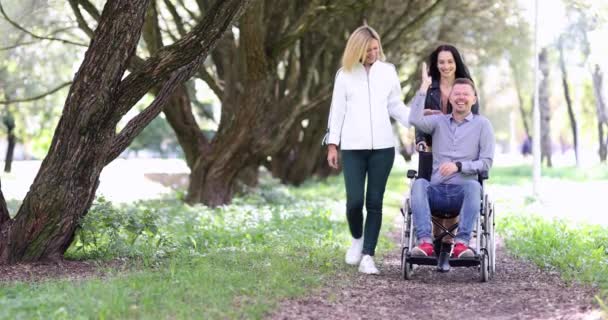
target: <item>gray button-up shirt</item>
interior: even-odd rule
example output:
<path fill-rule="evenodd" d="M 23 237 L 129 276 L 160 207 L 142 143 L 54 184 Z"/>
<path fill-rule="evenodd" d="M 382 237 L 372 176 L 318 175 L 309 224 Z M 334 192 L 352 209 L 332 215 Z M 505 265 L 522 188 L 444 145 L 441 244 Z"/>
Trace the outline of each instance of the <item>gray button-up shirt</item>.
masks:
<path fill-rule="evenodd" d="M 488 119 L 483 116 L 471 113 L 460 123 L 455 120 L 451 114 L 447 114 L 424 116 L 423 113 L 425 94 L 417 93 L 410 105 L 411 109 L 409 120 L 410 124 L 422 131 L 432 135 L 433 143 L 432 151 L 433 157 L 433 170 L 430 184 L 459 184 L 466 180 L 478 180 L 478 172 L 489 171 L 492 165 L 495 146 L 495 139 L 492 125 Z M 439 166 L 444 162 L 462 162 L 462 171 L 443 177 L 439 172 Z"/>

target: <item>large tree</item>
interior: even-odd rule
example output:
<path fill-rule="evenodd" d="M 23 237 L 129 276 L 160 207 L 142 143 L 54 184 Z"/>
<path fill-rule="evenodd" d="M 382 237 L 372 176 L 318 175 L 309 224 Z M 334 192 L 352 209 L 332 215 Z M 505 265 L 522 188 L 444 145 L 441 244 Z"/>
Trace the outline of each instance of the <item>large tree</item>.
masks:
<path fill-rule="evenodd" d="M 87 212 L 95 195 L 101 170 L 124 150 L 138 133 L 161 111 L 174 89 L 194 74 L 223 33 L 240 14 L 250 1 L 244 0 L 217 1 L 201 21 L 183 38 L 140 63 L 137 69 L 125 76 L 125 72 L 138 44 L 149 0 L 109 0 L 105 5 L 87 52 L 70 88 L 61 118 L 57 126 L 50 149 L 15 218 L 10 219 L 5 205 L 0 211 L 0 263 L 9 263 L 47 259 L 59 259 L 71 243 L 78 222 Z M 162 86 L 153 102 L 117 133 L 117 123 L 149 90 Z"/>

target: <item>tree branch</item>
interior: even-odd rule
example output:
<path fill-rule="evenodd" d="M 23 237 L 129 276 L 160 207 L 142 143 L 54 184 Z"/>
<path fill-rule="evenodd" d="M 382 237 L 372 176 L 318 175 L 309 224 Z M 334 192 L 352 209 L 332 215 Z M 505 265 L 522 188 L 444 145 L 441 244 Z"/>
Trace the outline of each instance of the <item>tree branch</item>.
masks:
<path fill-rule="evenodd" d="M 318 6 L 316 2 L 313 2 L 310 6 L 298 19 L 293 25 L 293 26 L 289 32 L 281 38 L 281 40 L 273 46 L 272 57 L 275 58 L 279 56 L 284 50 L 294 44 L 297 40 L 301 38 L 303 34 L 307 33 L 311 27 L 318 18 L 323 15 L 320 13 L 327 11 L 326 6 Z"/>
<path fill-rule="evenodd" d="M 122 153 L 150 122 L 161 112 L 167 101 L 171 96 L 176 87 L 189 78 L 190 78 L 192 72 L 188 71 L 189 66 L 187 66 L 174 72 L 169 79 L 165 82 L 153 101 L 150 105 L 136 116 L 130 120 L 123 130 L 117 136 L 107 155 L 106 161 L 106 165 L 112 161 Z"/>
<path fill-rule="evenodd" d="M 331 97 L 332 92 L 330 87 L 323 92 L 320 93 L 316 95 L 314 100 L 309 101 L 305 104 L 301 104 L 297 109 L 297 116 L 310 112 L 323 105 L 323 104 L 328 102 Z"/>
<path fill-rule="evenodd" d="M 0 184 L 0 226 L 2 226 L 5 222 L 10 221 L 10 217 L 7 205 L 1 189 L 1 181 Z"/>
<path fill-rule="evenodd" d="M 436 10 L 443 1 L 444 0 L 435 0 L 433 4 L 413 19 L 397 32 L 396 31 L 395 36 L 390 39 L 386 39 L 383 44 L 384 48 L 388 48 L 392 47 L 395 43 L 399 42 L 400 39 L 403 34 L 412 30 L 420 27 L 421 24 L 425 22 L 428 17 Z"/>
<path fill-rule="evenodd" d="M 12 45 L 5 47 L 0 47 L 0 51 L 5 51 L 14 49 L 22 46 L 26 46 L 36 44 L 40 42 L 38 41 L 30 41 L 28 42 L 16 43 Z"/>
<path fill-rule="evenodd" d="M 189 15 L 192 21 L 200 21 L 201 17 L 202 16 L 197 16 L 192 10 L 188 9 L 188 8 L 183 0 L 177 0 L 179 4 L 180 4 L 184 11 L 186 11 Z M 206 11 L 198 11 L 200 12 L 203 17 Z"/>
<path fill-rule="evenodd" d="M 209 32 L 218 28 L 224 31 L 240 15 L 252 0 L 225 0 L 215 2 L 214 6 L 200 23 L 184 37 L 172 45 L 164 47 L 153 56 L 146 60 L 143 66 L 123 79 L 117 89 L 116 111 L 115 115 L 121 117 L 132 108 L 135 103 L 152 88 L 163 82 L 177 69 L 185 63 L 191 62 L 207 55 L 221 37 L 223 33 Z"/>
<path fill-rule="evenodd" d="M 201 65 L 197 74 L 197 76 L 201 78 L 210 88 L 213 91 L 220 101 L 222 100 L 224 92 L 224 90 L 216 80 L 206 69 L 204 65 Z"/>
<path fill-rule="evenodd" d="M 52 37 L 46 36 L 41 36 L 37 35 L 26 29 L 8 17 L 0 1 L 0 12 L 3 16 L 7 22 L 17 29 L 27 34 L 36 39 L 43 40 L 57 41 L 65 43 L 79 46 L 88 47 L 88 44 L 86 44 L 75 42 L 70 40 Z"/>
<path fill-rule="evenodd" d="M 101 17 L 100 13 L 96 7 L 90 1 L 86 0 L 76 0 L 80 6 L 82 6 L 85 10 L 91 17 L 97 21 L 99 21 L 100 17 Z"/>
<path fill-rule="evenodd" d="M 184 29 L 184 24 L 183 20 L 179 14 L 178 13 L 176 7 L 172 4 L 170 0 L 164 0 L 164 3 L 173 18 L 175 26 L 176 26 L 179 34 L 183 37 L 187 32 L 185 28 Z"/>
<path fill-rule="evenodd" d="M 73 83 L 70 81 L 64 83 L 53 89 L 49 91 L 33 97 L 19 99 L 0 101 L 0 105 L 4 105 L 23 102 L 29 102 L 37 100 L 49 95 L 50 95 L 58 91 L 67 86 L 71 85 Z"/>
<path fill-rule="evenodd" d="M 77 0 L 69 0 L 70 5 L 76 17 L 76 18 L 79 28 L 85 32 L 89 38 L 92 38 L 94 34 L 94 31 L 90 28 L 78 6 Z"/>

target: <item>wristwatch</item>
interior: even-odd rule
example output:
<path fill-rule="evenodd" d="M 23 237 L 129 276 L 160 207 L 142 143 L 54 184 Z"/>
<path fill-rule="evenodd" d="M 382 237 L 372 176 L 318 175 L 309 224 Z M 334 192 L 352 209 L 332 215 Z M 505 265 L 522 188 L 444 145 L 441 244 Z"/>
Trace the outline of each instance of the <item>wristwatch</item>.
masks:
<path fill-rule="evenodd" d="M 457 172 L 461 172 L 462 170 L 462 163 L 460 161 L 456 161 L 455 164 L 457 167 Z"/>

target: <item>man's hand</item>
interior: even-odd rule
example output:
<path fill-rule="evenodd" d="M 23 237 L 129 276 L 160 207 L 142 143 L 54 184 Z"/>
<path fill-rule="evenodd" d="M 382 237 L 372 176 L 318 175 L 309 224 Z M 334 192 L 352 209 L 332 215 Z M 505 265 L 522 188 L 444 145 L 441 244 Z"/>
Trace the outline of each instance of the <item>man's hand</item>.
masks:
<path fill-rule="evenodd" d="M 328 146 L 328 151 L 327 160 L 330 167 L 335 169 L 339 169 L 339 158 L 338 151 L 336 146 L 337 145 L 331 144 L 329 145 Z"/>
<path fill-rule="evenodd" d="M 456 173 L 458 170 L 458 168 L 455 163 L 451 162 L 445 162 L 447 163 L 442 163 L 439 167 L 439 173 L 443 176 L 447 176 Z"/>

